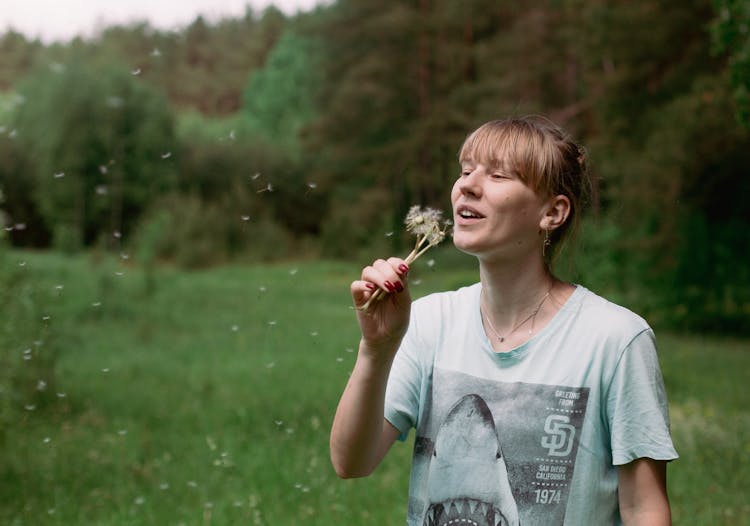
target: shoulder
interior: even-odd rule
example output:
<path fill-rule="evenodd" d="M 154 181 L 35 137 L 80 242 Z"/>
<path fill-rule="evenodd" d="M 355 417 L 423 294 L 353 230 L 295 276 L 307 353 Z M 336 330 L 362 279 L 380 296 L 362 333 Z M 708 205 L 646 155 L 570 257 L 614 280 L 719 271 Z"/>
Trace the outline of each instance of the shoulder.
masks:
<path fill-rule="evenodd" d="M 579 285 L 570 302 L 570 307 L 575 313 L 575 321 L 579 328 L 592 335 L 609 340 L 618 341 L 623 345 L 627 345 L 632 339 L 645 332 L 651 332 L 651 328 L 645 319 L 629 309 L 613 302 Z"/>
<path fill-rule="evenodd" d="M 437 311 L 468 310 L 468 307 L 475 303 L 478 304 L 478 300 L 481 287 L 480 282 L 454 290 L 434 293 L 429 294 L 418 299 L 413 302 L 412 308 L 417 314 L 428 313 L 434 315 Z"/>

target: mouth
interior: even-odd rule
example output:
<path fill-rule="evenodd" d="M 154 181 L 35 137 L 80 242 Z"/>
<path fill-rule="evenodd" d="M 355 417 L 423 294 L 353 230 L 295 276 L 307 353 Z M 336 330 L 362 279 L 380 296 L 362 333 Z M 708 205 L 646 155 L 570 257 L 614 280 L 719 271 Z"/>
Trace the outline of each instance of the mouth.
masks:
<path fill-rule="evenodd" d="M 457 524 L 469 526 L 509 526 L 509 522 L 503 513 L 495 505 L 479 500 L 467 498 L 460 498 L 438 503 L 430 504 L 422 526 L 443 526 Z"/>
<path fill-rule="evenodd" d="M 455 214 L 457 219 L 470 220 L 482 219 L 485 216 L 483 215 L 473 208 L 466 205 L 461 205 L 456 208 Z"/>

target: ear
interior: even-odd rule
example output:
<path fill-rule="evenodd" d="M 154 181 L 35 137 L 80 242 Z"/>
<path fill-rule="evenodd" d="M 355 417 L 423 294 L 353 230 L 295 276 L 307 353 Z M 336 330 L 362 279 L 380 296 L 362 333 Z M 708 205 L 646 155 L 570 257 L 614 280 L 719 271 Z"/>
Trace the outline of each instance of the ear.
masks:
<path fill-rule="evenodd" d="M 571 205 L 569 198 L 564 195 L 557 195 L 549 198 L 546 204 L 540 223 L 541 229 L 550 231 L 558 228 L 563 225 L 570 215 Z"/>

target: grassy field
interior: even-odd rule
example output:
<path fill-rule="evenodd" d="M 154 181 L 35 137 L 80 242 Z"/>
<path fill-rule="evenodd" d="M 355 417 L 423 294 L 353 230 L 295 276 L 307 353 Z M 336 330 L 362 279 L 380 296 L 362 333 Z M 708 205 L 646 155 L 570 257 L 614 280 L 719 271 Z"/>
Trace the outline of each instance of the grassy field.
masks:
<path fill-rule="evenodd" d="M 354 524 L 388 525 L 404 523 L 411 444 L 398 445 L 375 474 L 366 480 L 339 481 L 328 462 L 328 432 L 336 402 L 354 362 L 357 336 L 347 285 L 358 271 L 355 265 L 321 262 L 225 268 L 189 273 L 160 268 L 152 276 L 125 260 L 10 252 L 3 263 L 21 271 L 40 291 L 45 324 L 52 325 L 59 349 L 53 378 L 40 378 L 39 389 L 54 392 L 45 405 L 26 404 L 4 431 L 0 454 L 0 524 L 21 525 L 91 524 L 104 525 Z M 676 525 L 750 524 L 746 482 L 750 479 L 750 396 L 746 388 L 750 363 L 749 341 L 660 334 L 662 363 L 670 397 L 675 443 L 682 457 L 670 467 L 669 483 Z M 464 265 L 438 255 L 434 266 L 419 263 L 412 274 L 414 295 L 473 281 L 474 275 Z M 21 340 L 8 351 L 20 361 L 30 343 Z"/>

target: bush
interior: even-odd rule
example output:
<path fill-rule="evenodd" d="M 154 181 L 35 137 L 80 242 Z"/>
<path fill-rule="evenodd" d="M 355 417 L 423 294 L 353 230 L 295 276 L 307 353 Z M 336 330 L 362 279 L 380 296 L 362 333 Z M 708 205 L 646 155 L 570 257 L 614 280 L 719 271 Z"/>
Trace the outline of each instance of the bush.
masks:
<path fill-rule="evenodd" d="M 56 398 L 55 365 L 61 340 L 59 321 L 51 319 L 50 313 L 43 310 L 45 295 L 41 285 L 36 282 L 30 268 L 22 262 L 13 259 L 0 238 L 0 303 L 4 306 L 0 318 L 0 452 L 7 433 L 24 414 L 34 414 L 43 410 Z M 5 461 L 0 456 L 0 465 Z"/>

